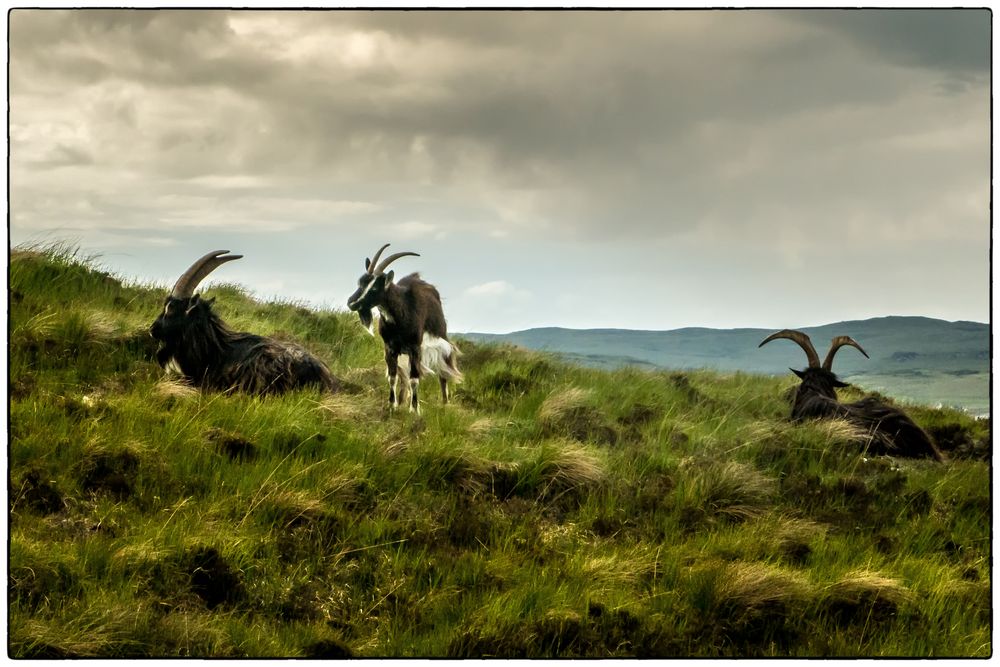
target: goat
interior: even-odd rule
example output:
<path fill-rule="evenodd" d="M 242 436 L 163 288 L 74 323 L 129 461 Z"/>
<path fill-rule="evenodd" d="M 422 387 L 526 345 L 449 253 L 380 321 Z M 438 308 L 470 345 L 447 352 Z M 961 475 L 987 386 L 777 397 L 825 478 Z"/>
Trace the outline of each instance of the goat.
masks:
<path fill-rule="evenodd" d="M 212 308 L 215 298 L 206 300 L 194 293 L 201 281 L 222 264 L 239 259 L 243 255 L 229 255 L 227 250 L 218 250 L 207 254 L 198 260 L 179 278 L 165 301 L 164 309 L 151 326 L 149 332 L 160 344 L 156 357 L 158 364 L 165 369 L 175 366 L 186 380 L 204 389 L 229 392 L 238 391 L 263 395 L 280 393 L 304 386 L 317 386 L 324 390 L 337 391 L 341 383 L 323 363 L 300 346 L 271 338 L 230 330 Z"/>
<path fill-rule="evenodd" d="M 348 308 L 358 313 L 362 324 L 372 333 L 374 308 L 380 313 L 378 329 L 384 344 L 386 369 L 389 386 L 389 410 L 397 408 L 397 384 L 401 354 L 409 368 L 402 373 L 409 384 L 409 410 L 419 414 L 418 383 L 424 373 L 438 374 L 443 404 L 449 401 L 448 381 L 461 382 L 462 375 L 457 366 L 458 348 L 448 340 L 446 322 L 438 290 L 415 273 L 406 276 L 397 283 L 393 283 L 394 271 L 384 272 L 391 263 L 404 256 L 420 256 L 413 252 L 394 253 L 379 263 L 380 255 L 390 244 L 385 244 L 375 254 L 373 258 L 365 260 L 365 273 L 359 278 L 357 290 L 348 298 Z"/>
<path fill-rule="evenodd" d="M 873 453 L 917 458 L 928 457 L 943 462 L 942 455 L 928 434 L 901 410 L 874 398 L 867 398 L 851 403 L 842 403 L 837 400 L 836 389 L 851 386 L 838 379 L 831 369 L 835 354 L 842 346 L 852 346 L 869 358 L 863 348 L 849 336 L 833 337 L 830 349 L 822 365 L 809 337 L 800 331 L 786 329 L 770 335 L 760 343 L 758 348 L 775 339 L 784 338 L 795 342 L 806 352 L 808 367 L 801 371 L 789 369 L 802 380 L 795 394 L 791 416 L 793 420 L 839 417 L 866 429 L 872 436 Z"/>

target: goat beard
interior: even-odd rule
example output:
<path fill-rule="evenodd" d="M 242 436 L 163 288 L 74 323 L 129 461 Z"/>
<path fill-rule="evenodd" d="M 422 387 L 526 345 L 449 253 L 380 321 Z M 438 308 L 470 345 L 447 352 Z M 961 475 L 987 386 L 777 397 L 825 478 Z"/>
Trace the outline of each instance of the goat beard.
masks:
<path fill-rule="evenodd" d="M 370 308 L 364 308 L 357 311 L 362 324 L 370 335 L 374 335 L 374 319 L 372 311 Z"/>

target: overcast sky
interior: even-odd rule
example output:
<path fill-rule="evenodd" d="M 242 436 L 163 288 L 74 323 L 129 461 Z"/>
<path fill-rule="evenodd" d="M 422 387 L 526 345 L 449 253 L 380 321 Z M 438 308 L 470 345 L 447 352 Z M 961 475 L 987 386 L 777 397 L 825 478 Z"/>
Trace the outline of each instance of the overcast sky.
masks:
<path fill-rule="evenodd" d="M 224 248 L 246 256 L 212 274 L 214 280 L 241 283 L 260 295 L 343 309 L 368 256 L 383 243 L 422 254 L 395 263 L 396 276 L 418 270 L 440 289 L 451 331 L 503 332 L 538 326 L 668 329 L 686 326 L 783 328 L 894 314 L 988 321 L 990 214 L 990 17 L 987 10 L 495 11 L 185 11 L 89 10 L 13 10 L 9 15 L 10 243 L 69 240 L 119 275 L 169 285 L 204 252 Z"/>

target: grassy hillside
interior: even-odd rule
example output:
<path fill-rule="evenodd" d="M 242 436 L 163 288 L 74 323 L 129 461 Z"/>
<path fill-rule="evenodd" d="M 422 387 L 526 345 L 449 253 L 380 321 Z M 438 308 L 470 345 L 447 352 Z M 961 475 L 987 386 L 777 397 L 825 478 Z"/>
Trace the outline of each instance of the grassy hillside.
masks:
<path fill-rule="evenodd" d="M 849 350 L 838 354 L 834 368 L 842 378 L 865 389 L 879 391 L 904 402 L 960 407 L 974 414 L 989 414 L 990 346 L 989 325 L 975 322 L 950 322 L 928 318 L 895 316 L 837 323 L 815 327 L 797 327 L 809 335 L 823 358 L 832 337 L 846 333 L 858 340 L 870 355 L 870 359 Z M 486 342 L 507 342 L 536 350 L 557 352 L 568 360 L 602 368 L 616 368 L 625 365 L 679 370 L 705 368 L 784 375 L 790 366 L 804 367 L 806 358 L 793 343 L 773 343 L 761 349 L 757 346 L 773 330 L 687 328 L 668 331 L 642 331 L 611 329 L 576 330 L 560 328 L 538 328 L 506 334 L 467 334 L 473 339 Z"/>
<path fill-rule="evenodd" d="M 314 312 L 289 303 L 256 303 L 234 285 L 209 288 L 223 317 L 236 327 L 295 339 L 328 361 L 350 390 L 332 397 L 308 390 L 270 399 L 203 393 L 162 377 L 146 328 L 159 311 L 165 290 L 124 282 L 65 250 L 13 251 L 10 264 L 9 621 L 8 654 L 13 657 L 590 656 L 987 656 L 991 654 L 990 425 L 951 410 L 915 409 L 913 413 L 951 455 L 945 464 L 867 456 L 865 435 L 840 422 L 793 424 L 787 421 L 790 379 L 704 371 L 682 373 L 585 369 L 509 347 L 462 342 L 466 379 L 446 409 L 429 390 L 422 417 L 387 414 L 380 346 L 345 312 Z"/>

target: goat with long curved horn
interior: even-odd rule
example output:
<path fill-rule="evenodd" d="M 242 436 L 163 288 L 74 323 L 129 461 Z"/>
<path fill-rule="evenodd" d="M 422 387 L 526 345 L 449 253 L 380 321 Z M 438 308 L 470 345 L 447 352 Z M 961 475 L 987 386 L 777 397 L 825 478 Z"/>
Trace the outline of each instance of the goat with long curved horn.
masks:
<path fill-rule="evenodd" d="M 792 340 L 798 344 L 805 352 L 807 356 L 808 365 L 810 368 L 819 367 L 820 364 L 818 355 L 809 337 L 802 332 L 794 330 L 786 329 L 770 335 L 761 342 L 758 347 L 761 347 L 769 342 L 780 338 Z"/>
<path fill-rule="evenodd" d="M 340 383 L 330 372 L 326 365 L 301 347 L 292 343 L 229 329 L 211 307 L 215 299 L 205 300 L 195 293 L 200 283 L 213 271 L 226 262 L 240 259 L 243 255 L 230 255 L 228 250 L 218 250 L 204 255 L 179 277 L 166 299 L 163 311 L 150 328 L 151 335 L 161 343 L 156 358 L 162 367 L 179 369 L 180 374 L 186 381 L 206 389 L 225 391 L 243 391 L 260 394 L 278 393 L 299 387 L 316 386 L 326 390 L 336 390 Z"/>
<path fill-rule="evenodd" d="M 837 351 L 844 346 L 852 346 L 861 352 L 866 358 L 870 358 L 863 348 L 858 343 L 848 336 L 843 335 L 833 338 L 830 349 L 822 365 L 823 370 L 832 371 L 832 362 Z"/>
<path fill-rule="evenodd" d="M 420 377 L 425 373 L 436 373 L 439 377 L 442 399 L 445 404 L 449 400 L 448 381 L 460 382 L 462 377 L 457 365 L 458 349 L 448 340 L 446 323 L 440 296 L 436 288 L 413 273 L 394 283 L 394 271 L 386 271 L 390 264 L 403 257 L 420 255 L 409 251 L 393 253 L 379 262 L 382 253 L 390 244 L 384 244 L 371 259 L 365 260 L 365 273 L 360 276 L 356 291 L 348 298 L 348 307 L 356 312 L 369 333 L 373 333 L 373 310 L 380 312 L 379 333 L 384 343 L 387 376 L 389 381 L 389 406 L 393 411 L 400 401 L 397 390 L 398 376 L 402 375 L 409 385 L 410 409 L 419 413 L 417 390 Z"/>
<path fill-rule="evenodd" d="M 243 255 L 229 255 L 229 250 L 216 250 L 205 255 L 196 261 L 176 282 L 170 294 L 173 298 L 182 299 L 192 297 L 199 284 L 213 271 L 226 262 L 241 259 Z"/>
<path fill-rule="evenodd" d="M 835 389 L 850 386 L 837 378 L 831 368 L 836 353 L 841 347 L 852 346 L 869 359 L 867 352 L 849 336 L 837 336 L 832 339 L 830 348 L 822 365 L 807 335 L 799 331 L 785 329 L 769 336 L 758 347 L 778 338 L 793 340 L 806 352 L 809 366 L 801 371 L 791 369 L 802 381 L 796 391 L 791 416 L 795 420 L 810 418 L 842 418 L 860 426 L 871 435 L 870 452 L 910 457 L 928 457 L 942 462 L 943 457 L 928 435 L 900 409 L 870 397 L 853 403 L 840 403 Z"/>
<path fill-rule="evenodd" d="M 365 266 L 366 272 L 370 274 L 374 274 L 373 267 L 377 265 L 379 258 L 384 250 L 391 244 L 387 243 L 378 249 L 371 259 L 366 258 L 365 262 Z"/>
<path fill-rule="evenodd" d="M 398 252 L 391 255 L 385 259 L 376 267 L 372 273 L 374 276 L 382 275 L 387 267 L 393 262 L 402 257 L 409 256 L 419 256 L 418 253 L 407 251 L 402 252 Z"/>

